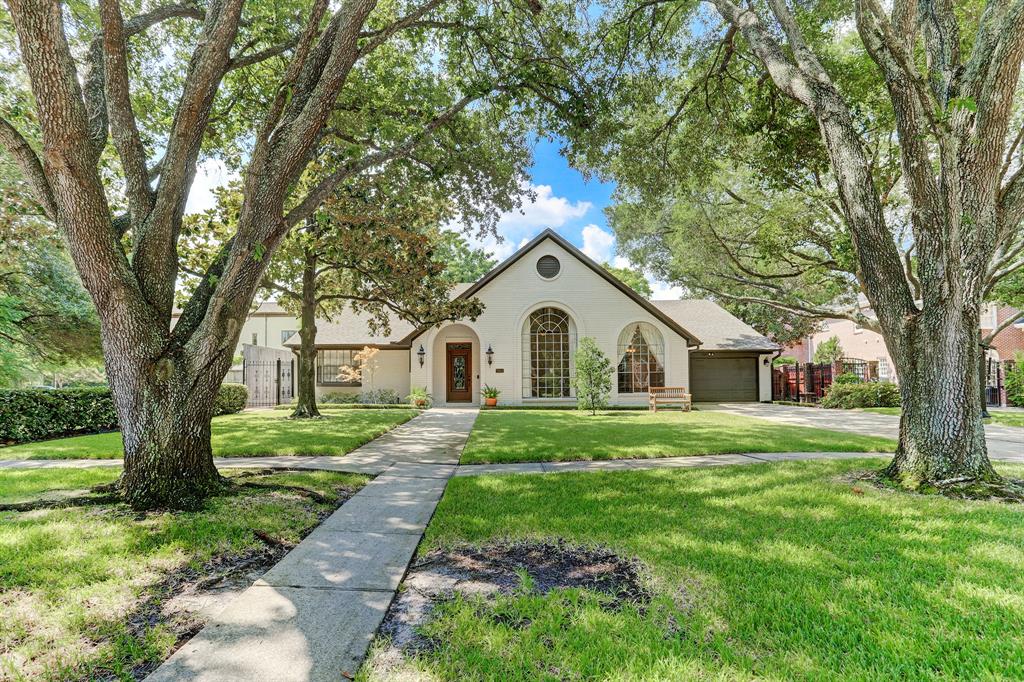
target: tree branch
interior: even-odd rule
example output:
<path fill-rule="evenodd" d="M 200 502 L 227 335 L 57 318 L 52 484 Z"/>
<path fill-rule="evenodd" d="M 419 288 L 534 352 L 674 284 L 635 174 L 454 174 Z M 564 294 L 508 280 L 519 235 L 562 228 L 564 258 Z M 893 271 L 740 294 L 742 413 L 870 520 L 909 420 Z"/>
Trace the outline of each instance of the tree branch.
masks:
<path fill-rule="evenodd" d="M 739 302 L 760 304 L 784 311 L 815 319 L 844 319 L 852 321 L 865 328 L 880 333 L 881 330 L 877 320 L 869 317 L 857 308 L 846 310 L 839 310 L 800 304 L 789 304 L 766 298 L 737 295 L 702 287 L 714 295 Z"/>
<path fill-rule="evenodd" d="M 113 140 L 120 159 L 125 178 L 128 200 L 133 222 L 139 224 L 145 219 L 152 207 L 152 195 L 147 167 L 147 156 L 140 138 L 131 101 L 126 52 L 126 39 L 119 0 L 100 0 L 100 14 L 103 25 L 102 39 L 105 80 L 105 93 Z"/>
<path fill-rule="evenodd" d="M 982 339 L 981 343 L 987 345 L 993 341 L 998 334 L 1019 321 L 1024 320 L 1024 309 L 1010 316 L 1005 320 L 997 325 L 989 334 Z"/>
<path fill-rule="evenodd" d="M 0 117 L 0 144 L 13 158 L 18 167 L 33 193 L 33 198 L 39 203 L 47 217 L 53 220 L 56 216 L 56 208 L 51 187 L 39 158 L 34 150 L 16 128 L 4 118 Z"/>
<path fill-rule="evenodd" d="M 101 32 L 91 41 L 86 58 L 86 70 L 83 80 L 83 87 L 89 122 L 89 136 L 96 154 L 100 153 L 106 142 L 108 131 L 107 106 L 105 95 L 105 80 L 103 36 Z M 201 20 L 206 15 L 201 8 L 191 3 L 166 5 L 138 15 L 124 22 L 123 33 L 125 40 L 142 33 L 158 23 L 175 18 L 191 18 Z"/>
<path fill-rule="evenodd" d="M 449 108 L 427 123 L 420 132 L 390 149 L 371 154 L 334 172 L 319 182 L 315 188 L 309 192 L 301 202 L 285 215 L 283 223 L 285 231 L 311 215 L 316 209 L 345 179 L 363 171 L 406 155 L 410 153 L 436 130 L 450 121 L 470 104 L 486 94 L 466 95 Z"/>
<path fill-rule="evenodd" d="M 168 140 L 152 210 L 144 224 L 132 224 L 134 243 L 132 266 L 146 299 L 161 318 L 169 319 L 173 306 L 174 284 L 177 267 L 176 246 L 180 230 L 182 214 L 194 175 L 199 152 L 211 113 L 213 102 L 228 63 L 230 49 L 238 30 L 243 0 L 224 0 L 216 12 L 207 13 L 202 34 L 189 65 L 184 86 L 168 136 Z"/>

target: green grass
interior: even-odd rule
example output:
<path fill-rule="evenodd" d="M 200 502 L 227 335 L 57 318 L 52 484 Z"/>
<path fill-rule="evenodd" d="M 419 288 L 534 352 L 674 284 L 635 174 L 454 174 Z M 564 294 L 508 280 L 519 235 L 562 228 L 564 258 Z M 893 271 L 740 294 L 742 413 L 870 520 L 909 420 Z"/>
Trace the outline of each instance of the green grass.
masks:
<path fill-rule="evenodd" d="M 462 463 L 594 460 L 750 452 L 800 451 L 854 451 L 874 452 L 895 450 L 896 443 L 891 439 L 774 423 L 769 421 L 711 411 L 650 413 L 646 412 L 611 411 L 592 416 L 585 412 L 550 410 L 510 411 L 481 411 L 462 456 Z"/>
<path fill-rule="evenodd" d="M 885 491 L 835 481 L 838 474 L 883 464 L 877 459 L 804 462 L 706 469 L 453 478 L 427 531 L 421 552 L 458 542 L 508 538 L 562 537 L 577 543 L 600 543 L 641 559 L 651 568 L 656 596 L 647 610 L 610 611 L 594 593 L 574 591 L 506 596 L 489 603 L 463 597 L 441 605 L 438 619 L 424 627 L 437 646 L 409 662 L 424 679 L 523 680 L 546 679 L 657 680 L 733 680 L 1024 679 L 1024 507 L 960 501 Z M 1024 467 L 1001 467 L 1002 472 L 1024 476 Z M 375 677 L 372 665 L 362 675 Z"/>
<path fill-rule="evenodd" d="M 1024 412 L 993 410 L 988 410 L 991 417 L 988 423 L 1005 426 L 1024 427 Z M 879 408 L 863 408 L 862 411 L 880 414 L 893 415 L 897 416 L 901 414 L 901 409 L 897 407 L 881 407 Z"/>
<path fill-rule="evenodd" d="M 284 414 L 272 411 L 248 412 L 214 418 L 212 424 L 212 443 L 214 455 L 220 457 L 279 455 L 343 455 L 417 415 L 419 411 L 411 409 L 348 410 L 329 413 L 319 420 L 291 420 Z M 113 432 L 23 444 L 0 448 L 0 459 L 98 459 L 123 457 L 121 433 Z"/>
<path fill-rule="evenodd" d="M 164 625 L 149 626 L 141 636 L 131 636 L 125 623 L 132 611 L 169 572 L 185 566 L 198 567 L 215 555 L 237 554 L 262 546 L 252 532 L 257 529 L 273 537 L 298 542 L 302 532 L 317 523 L 317 515 L 334 507 L 290 492 L 244 489 L 240 494 L 213 498 L 203 511 L 177 514 L 155 513 L 138 516 L 119 504 L 23 512 L 0 512 L 0 679 L 92 679 L 125 676 L 136 663 L 163 660 L 176 640 Z M 53 489 L 77 489 L 111 481 L 119 473 L 112 469 L 0 471 L 0 501 L 15 501 Z M 358 487 L 366 482 L 367 477 L 327 472 L 274 474 L 257 482 L 306 487 L 336 500 L 339 486 Z"/>
<path fill-rule="evenodd" d="M 90 468 L 86 469 L 68 469 L 54 470 L 50 469 L 22 470 L 8 469 L 0 470 L 0 503 L 7 504 L 21 502 L 37 498 L 43 493 L 55 490 L 74 491 L 81 490 L 113 482 L 122 471 L 118 468 Z"/>

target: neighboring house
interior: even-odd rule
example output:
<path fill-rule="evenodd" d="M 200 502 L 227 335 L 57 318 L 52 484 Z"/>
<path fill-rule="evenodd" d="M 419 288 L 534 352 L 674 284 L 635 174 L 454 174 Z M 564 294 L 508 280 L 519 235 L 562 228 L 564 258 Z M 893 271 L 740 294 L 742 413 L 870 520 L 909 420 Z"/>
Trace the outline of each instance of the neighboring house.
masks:
<path fill-rule="evenodd" d="M 834 336 L 838 338 L 845 357 L 864 360 L 870 363 L 877 363 L 877 375 L 880 380 L 896 382 L 898 378 L 890 355 L 881 335 L 844 319 L 831 319 L 823 322 L 818 332 L 805 338 L 801 343 L 786 348 L 782 355 L 793 356 L 800 362 L 812 362 L 815 351 L 819 345 Z M 1015 354 L 1024 350 L 1024 319 L 1002 330 L 993 340 L 989 358 L 1000 361 L 1013 359 Z M 980 336 L 986 336 L 999 325 L 1019 313 L 1018 309 L 990 304 L 982 312 L 980 323 Z M 869 313 L 865 301 L 865 310 Z"/>
<path fill-rule="evenodd" d="M 1024 351 L 1024 319 L 1020 319 L 998 333 L 991 343 L 990 358 L 1002 361 L 1013 360 L 1016 354 Z M 1018 309 L 994 304 L 989 304 L 982 312 L 980 326 L 983 335 L 987 336 L 1000 325 L 1021 313 Z"/>
<path fill-rule="evenodd" d="M 245 345 L 279 349 L 287 349 L 285 342 L 298 332 L 299 322 L 295 316 L 287 312 L 277 303 L 273 301 L 263 301 L 250 314 L 244 323 L 235 352 L 236 355 L 241 355 Z M 180 315 L 180 309 L 175 309 L 172 314 L 172 319 L 175 323 Z"/>
<path fill-rule="evenodd" d="M 372 333 L 365 317 L 348 309 L 332 322 L 317 322 L 317 393 L 334 391 L 355 392 L 390 388 L 405 397 L 412 387 L 425 387 L 437 404 L 479 403 L 482 385 L 500 388 L 502 404 L 573 404 L 574 353 L 579 337 L 592 336 L 617 367 L 611 399 L 612 404 L 645 404 L 650 386 L 686 386 L 698 401 L 769 401 L 771 396 L 770 363 L 780 347 L 709 300 L 647 301 L 555 232 L 546 230 L 477 282 L 456 286 L 453 296 L 479 298 L 486 308 L 475 321 L 461 321 L 420 329 L 396 318 L 387 332 Z M 359 385 L 339 379 L 342 367 L 355 364 L 354 355 L 367 345 L 380 349 L 372 367 L 364 367 Z M 297 334 L 284 345 L 297 350 L 300 341 Z"/>

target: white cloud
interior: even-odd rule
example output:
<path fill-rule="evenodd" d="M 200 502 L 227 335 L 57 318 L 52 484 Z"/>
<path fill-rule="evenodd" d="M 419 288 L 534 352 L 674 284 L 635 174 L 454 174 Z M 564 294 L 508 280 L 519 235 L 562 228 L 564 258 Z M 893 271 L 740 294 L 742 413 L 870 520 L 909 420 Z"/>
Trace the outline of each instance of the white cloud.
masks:
<path fill-rule="evenodd" d="M 582 228 L 582 236 L 583 242 L 582 251 L 589 257 L 599 263 L 603 263 L 612 261 L 615 248 L 615 238 L 613 234 L 594 224 L 588 224 Z M 619 261 L 618 256 L 614 260 Z"/>
<path fill-rule="evenodd" d="M 498 232 L 504 237 L 519 238 L 533 234 L 544 228 L 559 228 L 571 220 L 583 217 L 593 205 L 586 201 L 572 202 L 564 197 L 555 196 L 551 185 L 523 185 L 523 204 L 521 209 L 508 212 L 502 215 L 498 224 Z M 532 201 L 526 196 L 532 191 L 535 195 Z"/>
<path fill-rule="evenodd" d="M 682 288 L 678 286 L 673 286 L 663 282 L 654 279 L 648 276 L 648 281 L 651 286 L 653 292 L 652 296 L 652 300 L 677 300 L 681 298 L 683 294 Z"/>
<path fill-rule="evenodd" d="M 208 159 L 198 163 L 194 181 L 191 187 L 185 210 L 185 214 L 199 213 L 216 206 L 217 202 L 212 190 L 223 186 L 239 177 L 237 173 L 229 171 L 221 160 L 213 159 Z"/>
<path fill-rule="evenodd" d="M 503 240 L 499 242 L 493 235 L 482 239 L 467 235 L 468 242 L 475 247 L 482 247 L 499 261 L 505 260 L 545 228 L 557 229 L 570 221 L 583 217 L 592 207 L 592 203 L 585 201 L 573 202 L 566 198 L 555 195 L 550 185 L 540 185 L 524 184 L 522 188 L 522 205 L 520 209 L 507 212 L 500 216 L 496 228 L 497 233 Z M 457 231 L 462 231 L 462 225 L 452 224 L 448 228 Z M 532 201 L 529 195 L 534 194 Z"/>

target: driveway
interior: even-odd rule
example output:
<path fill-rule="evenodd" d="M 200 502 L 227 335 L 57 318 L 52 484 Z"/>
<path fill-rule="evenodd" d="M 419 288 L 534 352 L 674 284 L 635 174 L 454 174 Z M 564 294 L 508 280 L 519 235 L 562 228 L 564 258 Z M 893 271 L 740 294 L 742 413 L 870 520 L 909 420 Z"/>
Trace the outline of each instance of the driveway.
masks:
<path fill-rule="evenodd" d="M 759 403 L 724 403 L 703 407 L 744 416 L 753 417 L 789 424 L 869 435 L 879 435 L 894 438 L 898 438 L 899 417 L 856 410 L 823 409 Z M 985 426 L 989 454 L 992 459 L 1024 462 L 1024 428 L 994 425 Z"/>

